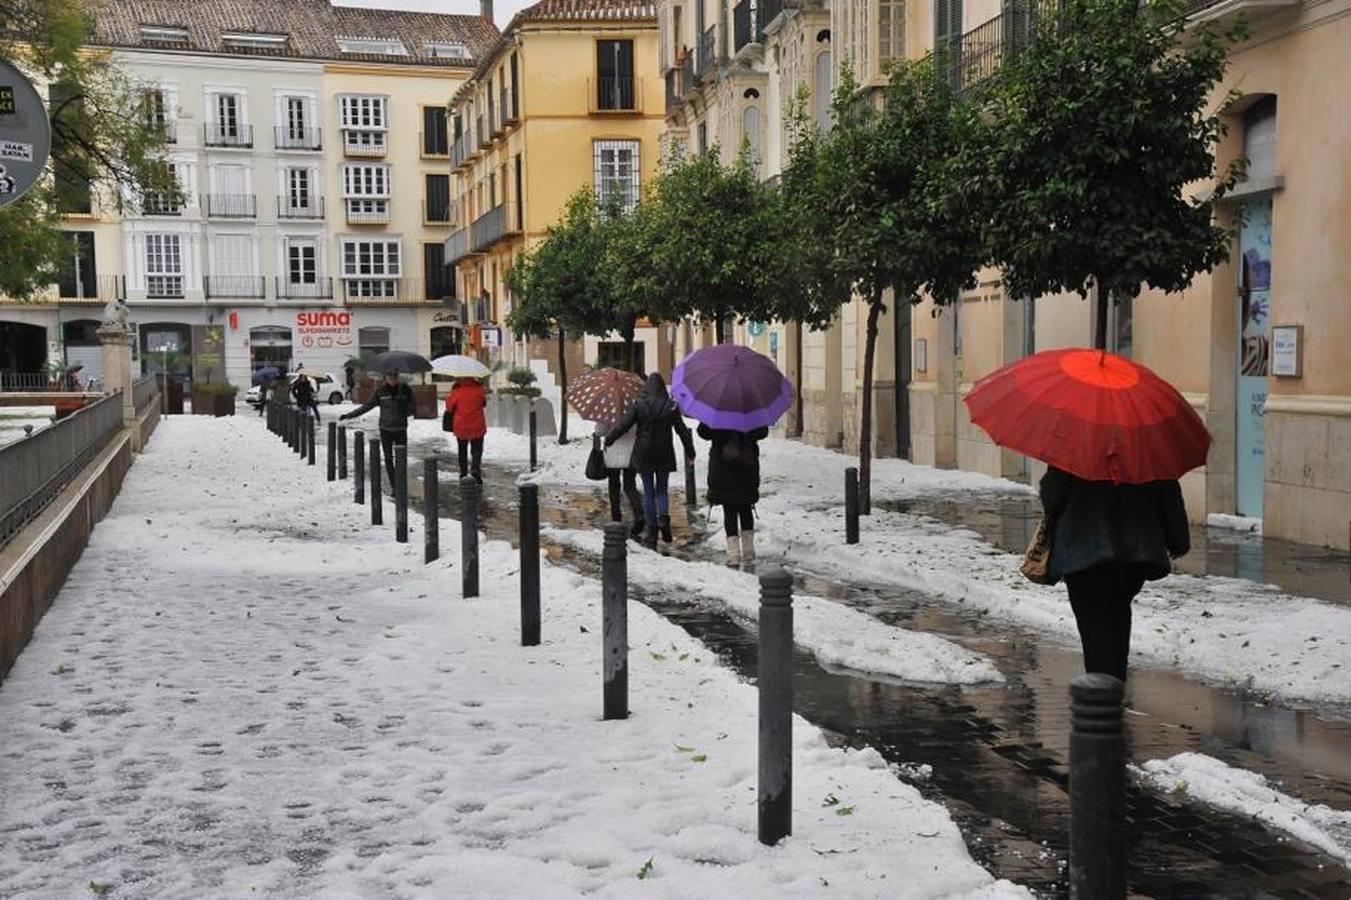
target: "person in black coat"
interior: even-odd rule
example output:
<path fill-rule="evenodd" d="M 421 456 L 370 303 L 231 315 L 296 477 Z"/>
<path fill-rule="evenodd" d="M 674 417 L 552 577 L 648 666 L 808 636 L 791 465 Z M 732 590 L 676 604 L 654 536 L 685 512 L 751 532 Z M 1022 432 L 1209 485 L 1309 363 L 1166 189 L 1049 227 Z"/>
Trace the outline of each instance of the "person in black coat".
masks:
<path fill-rule="evenodd" d="M 303 412 L 314 417 L 316 422 L 320 421 L 320 416 L 316 398 L 316 391 L 314 382 L 306 375 L 302 373 L 296 377 L 291 387 L 291 392 L 298 408 Z"/>
<path fill-rule="evenodd" d="M 1081 639 L 1087 672 L 1102 672 L 1125 681 L 1130 642 L 1131 603 L 1146 581 L 1162 579 L 1171 573 L 1171 559 L 1185 555 L 1191 549 L 1188 521 L 1179 483 L 1174 480 L 1135 485 L 1084 480 L 1052 467 L 1040 482 L 1040 494 L 1045 514 L 1050 548 L 1049 573 L 1054 582 L 1065 580 Z"/>
<path fill-rule="evenodd" d="M 710 503 L 722 506 L 729 564 L 735 565 L 741 559 L 751 563 L 755 559 L 753 510 L 759 499 L 759 442 L 768 436 L 768 429 L 763 427 L 747 432 L 711 428 L 702 423 L 697 430 L 699 436 L 711 442 L 708 465 L 708 498 Z"/>
<path fill-rule="evenodd" d="M 672 540 L 669 512 L 669 477 L 677 468 L 672 432 L 678 434 L 684 447 L 686 460 L 692 462 L 696 456 L 690 429 L 685 425 L 681 412 L 667 391 L 664 380 L 659 373 L 651 373 L 635 402 L 623 420 L 605 436 L 605 446 L 609 447 L 633 427 L 638 431 L 631 462 L 642 480 L 644 493 L 644 511 L 647 524 L 644 542 L 648 547 L 655 547 L 658 533 L 668 543 Z"/>
<path fill-rule="evenodd" d="M 368 401 L 354 410 L 340 416 L 340 420 L 348 420 L 365 414 L 378 405 L 380 409 L 379 422 L 380 440 L 390 487 L 395 484 L 394 451 L 395 445 L 407 446 L 407 435 L 408 419 L 414 410 L 414 398 L 410 386 L 401 382 L 396 372 L 386 372 L 383 382 Z"/>

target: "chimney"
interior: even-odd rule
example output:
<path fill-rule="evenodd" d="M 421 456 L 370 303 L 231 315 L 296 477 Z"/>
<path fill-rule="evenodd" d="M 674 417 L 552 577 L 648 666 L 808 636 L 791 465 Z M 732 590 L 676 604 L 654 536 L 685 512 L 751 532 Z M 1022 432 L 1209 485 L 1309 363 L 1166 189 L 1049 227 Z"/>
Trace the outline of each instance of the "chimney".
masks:
<path fill-rule="evenodd" d="M 494 17 L 493 0 L 480 0 L 481 12 L 481 17 L 491 24 L 494 22 Z"/>

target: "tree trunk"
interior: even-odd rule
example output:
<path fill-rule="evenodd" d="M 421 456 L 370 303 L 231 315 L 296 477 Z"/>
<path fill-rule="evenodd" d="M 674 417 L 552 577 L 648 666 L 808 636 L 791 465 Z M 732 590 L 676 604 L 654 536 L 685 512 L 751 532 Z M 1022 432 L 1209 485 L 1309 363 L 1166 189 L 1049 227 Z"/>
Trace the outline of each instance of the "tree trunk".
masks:
<path fill-rule="evenodd" d="M 720 313 L 715 319 L 715 343 L 720 344 L 725 343 L 726 339 L 725 332 L 725 319 Z"/>
<path fill-rule="evenodd" d="M 873 378 L 876 340 L 878 335 L 878 321 L 883 308 L 881 290 L 875 290 L 870 300 L 870 308 L 867 323 L 864 366 L 862 409 L 860 425 L 859 510 L 861 515 L 869 515 L 871 511 L 871 469 L 872 453 L 871 442 L 872 424 Z"/>
<path fill-rule="evenodd" d="M 1095 279 L 1095 290 L 1097 310 L 1095 329 L 1094 349 L 1107 350 L 1107 334 L 1108 318 L 1110 307 L 1110 290 L 1104 288 L 1103 281 L 1100 277 Z"/>
<path fill-rule="evenodd" d="M 560 390 L 560 425 L 558 437 L 558 444 L 563 445 L 568 443 L 568 423 L 569 419 L 567 397 L 568 381 L 566 357 L 566 342 L 564 328 L 560 323 L 558 330 L 558 347 Z"/>
<path fill-rule="evenodd" d="M 639 367 L 635 365 L 634 354 L 635 332 L 634 321 L 631 320 L 621 332 L 624 342 L 624 370 L 640 375 L 644 374 Z"/>

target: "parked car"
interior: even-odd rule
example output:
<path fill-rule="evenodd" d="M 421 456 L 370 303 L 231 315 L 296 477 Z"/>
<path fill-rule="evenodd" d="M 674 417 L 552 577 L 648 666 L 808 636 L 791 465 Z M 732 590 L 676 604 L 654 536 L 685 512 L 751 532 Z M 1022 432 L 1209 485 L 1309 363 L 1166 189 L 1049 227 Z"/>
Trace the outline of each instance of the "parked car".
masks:
<path fill-rule="evenodd" d="M 329 373 L 306 371 L 302 373 L 291 372 L 285 376 L 288 388 L 299 375 L 303 374 L 310 378 L 316 388 L 316 398 L 321 402 L 326 401 L 331 404 L 341 403 L 344 399 L 343 383 Z M 260 402 L 260 386 L 252 386 L 245 395 L 246 402 L 253 406 L 257 406 Z"/>

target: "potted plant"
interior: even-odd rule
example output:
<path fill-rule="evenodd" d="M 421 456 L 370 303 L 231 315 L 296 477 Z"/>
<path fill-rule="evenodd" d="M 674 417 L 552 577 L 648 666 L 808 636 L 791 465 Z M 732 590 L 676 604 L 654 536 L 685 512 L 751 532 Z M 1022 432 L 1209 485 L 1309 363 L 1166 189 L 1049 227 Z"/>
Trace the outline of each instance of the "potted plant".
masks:
<path fill-rule="evenodd" d="M 228 383 L 205 382 L 194 384 L 191 392 L 193 413 L 201 415 L 224 416 L 235 414 L 237 387 Z"/>

